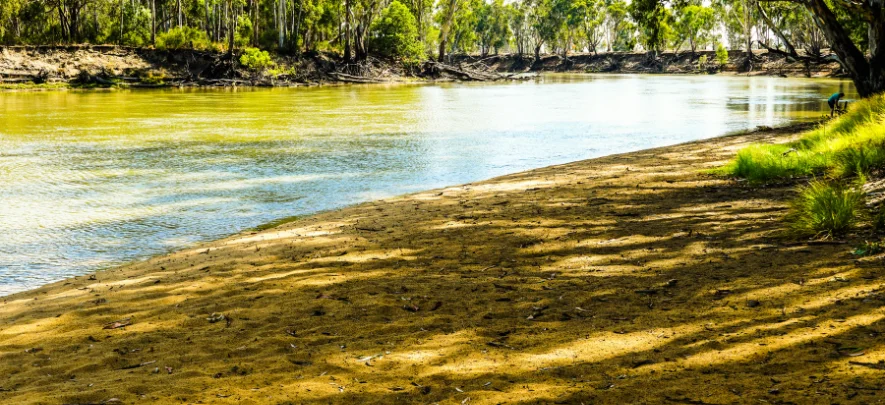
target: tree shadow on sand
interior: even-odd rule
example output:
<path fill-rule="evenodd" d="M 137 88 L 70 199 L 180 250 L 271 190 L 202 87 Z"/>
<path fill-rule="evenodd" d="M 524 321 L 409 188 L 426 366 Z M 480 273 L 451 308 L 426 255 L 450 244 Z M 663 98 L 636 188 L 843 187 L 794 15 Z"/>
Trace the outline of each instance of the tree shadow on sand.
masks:
<path fill-rule="evenodd" d="M 77 278 L 6 298 L 0 309 L 1 400 L 15 402 L 99 403 L 116 397 L 124 402 L 301 403 L 742 403 L 762 401 L 777 403 L 868 402 L 879 392 L 885 354 L 881 263 L 873 259 L 853 260 L 846 245 L 801 243 L 778 236 L 792 185 L 755 187 L 700 174 L 745 142 L 772 138 L 771 133 L 757 133 L 598 159 L 362 205 L 231 238 L 115 270 Z M 115 329 L 101 329 L 110 322 L 129 318 L 132 325 Z"/>

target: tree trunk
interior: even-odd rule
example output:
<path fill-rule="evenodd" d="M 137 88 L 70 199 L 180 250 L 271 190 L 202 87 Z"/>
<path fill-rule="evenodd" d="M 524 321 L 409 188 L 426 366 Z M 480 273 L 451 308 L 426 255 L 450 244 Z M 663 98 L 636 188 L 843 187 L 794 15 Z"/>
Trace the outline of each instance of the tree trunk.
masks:
<path fill-rule="evenodd" d="M 747 61 L 750 64 L 753 58 L 752 47 L 752 29 L 753 25 L 751 22 L 751 14 L 749 0 L 746 0 L 745 8 L 745 28 Z"/>
<path fill-rule="evenodd" d="M 537 42 L 539 43 L 535 46 L 534 53 L 535 62 L 539 62 L 541 59 L 540 55 L 540 51 L 543 45 L 543 42 Z"/>
<path fill-rule="evenodd" d="M 448 0 L 445 18 L 441 27 L 439 41 L 440 41 L 438 58 L 439 62 L 444 63 L 447 41 L 452 22 L 453 22 L 457 0 Z"/>
<path fill-rule="evenodd" d="M 352 21 L 351 0 L 345 0 L 345 20 L 344 37 L 345 41 L 344 46 L 344 57 L 345 61 L 349 62 L 352 60 L 351 39 L 351 27 Z"/>
<path fill-rule="evenodd" d="M 156 0 L 151 0 L 151 36 L 150 38 L 152 47 L 155 46 L 156 32 Z"/>
<path fill-rule="evenodd" d="M 121 0 L 120 5 L 121 8 L 120 13 L 120 37 L 118 43 L 119 45 L 123 45 L 124 27 L 125 26 L 124 21 L 124 5 L 123 0 Z"/>
<path fill-rule="evenodd" d="M 870 63 L 870 86 L 873 92 L 881 92 L 885 91 L 885 0 L 870 0 L 872 18 L 870 22 L 869 33 Z"/>
<path fill-rule="evenodd" d="M 278 0 L 277 14 L 277 18 L 278 42 L 278 48 L 283 49 L 285 36 L 284 35 L 285 31 L 284 2 L 286 0 Z"/>
<path fill-rule="evenodd" d="M 205 11 L 205 24 L 204 29 L 206 32 L 207 36 L 212 37 L 212 27 L 210 10 L 209 6 L 208 1 L 204 1 Z M 153 0 L 155 4 L 156 1 L 157 0 Z"/>
<path fill-rule="evenodd" d="M 236 10 L 233 6 L 232 1 L 228 3 L 229 12 L 225 13 L 229 16 L 228 29 L 228 56 L 232 56 L 234 48 L 235 42 L 235 35 L 236 27 L 237 23 Z"/>
<path fill-rule="evenodd" d="M 809 0 L 804 3 L 806 7 L 812 14 L 815 21 L 826 37 L 839 58 L 842 65 L 848 72 L 854 82 L 860 96 L 867 97 L 877 93 L 885 91 L 885 79 L 883 75 L 881 63 L 874 68 L 857 47 L 824 0 Z M 870 40 L 876 39 L 875 44 L 870 42 L 870 49 L 875 52 L 872 60 L 880 61 L 882 57 L 881 53 L 883 44 L 880 28 L 883 23 L 880 16 L 880 21 L 871 23 L 870 27 L 871 31 Z"/>
<path fill-rule="evenodd" d="M 299 10 L 296 18 L 297 22 L 293 34 L 294 36 L 292 41 L 295 45 L 296 50 L 297 52 L 297 45 L 299 40 L 301 29 L 301 25 L 303 21 L 303 3 L 299 2 Z"/>

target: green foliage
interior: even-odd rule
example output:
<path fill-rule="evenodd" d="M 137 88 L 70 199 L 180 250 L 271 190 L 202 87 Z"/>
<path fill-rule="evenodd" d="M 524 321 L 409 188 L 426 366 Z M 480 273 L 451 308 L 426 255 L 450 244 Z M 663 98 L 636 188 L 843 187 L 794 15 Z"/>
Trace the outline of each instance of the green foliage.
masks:
<path fill-rule="evenodd" d="M 805 187 L 800 189 L 798 198 L 793 202 L 790 213 L 787 217 L 788 228 L 797 235 L 827 238 L 844 234 L 856 228 L 864 218 L 864 192 L 857 187 L 815 180 Z"/>
<path fill-rule="evenodd" d="M 720 65 L 725 65 L 728 63 L 729 57 L 728 51 L 722 43 L 717 43 L 716 48 L 716 62 Z"/>
<path fill-rule="evenodd" d="M 251 19 L 246 15 L 240 15 L 237 20 L 237 29 L 235 33 L 235 38 L 234 42 L 236 47 L 242 48 L 247 46 L 251 44 L 252 42 L 253 25 Z"/>
<path fill-rule="evenodd" d="M 839 178 L 852 177 L 861 177 L 872 173 L 873 171 L 885 168 L 885 142 L 879 142 L 853 146 L 849 147 L 834 154 L 831 166 L 831 174 L 835 177 Z"/>
<path fill-rule="evenodd" d="M 530 15 L 536 51 L 540 51 L 541 46 L 546 43 L 553 43 L 556 39 L 563 25 L 565 16 L 557 5 L 555 0 L 533 0 L 532 4 L 534 7 L 533 11 Z"/>
<path fill-rule="evenodd" d="M 274 78 L 278 78 L 282 76 L 295 77 L 296 73 L 297 73 L 294 67 L 278 67 L 276 68 L 272 68 L 267 71 L 268 75 Z"/>
<path fill-rule="evenodd" d="M 802 150 L 797 150 L 787 145 L 772 145 L 754 144 L 740 150 L 734 160 L 723 168 L 722 173 L 748 179 L 755 182 L 795 176 L 805 176 L 814 174 L 825 166 L 827 162 L 822 155 Z"/>
<path fill-rule="evenodd" d="M 707 65 L 708 61 L 707 55 L 701 55 L 698 60 L 698 70 L 701 71 L 705 70 Z"/>
<path fill-rule="evenodd" d="M 366 58 L 369 46 L 377 54 L 416 59 L 418 47 L 425 54 L 435 52 L 442 40 L 448 52 L 485 54 L 501 51 L 523 53 L 527 51 L 566 53 L 585 50 L 633 51 L 639 42 L 647 50 L 662 50 L 666 47 L 705 49 L 712 44 L 721 26 L 733 47 L 745 48 L 752 33 L 773 46 L 778 46 L 777 40 L 759 16 L 757 5 L 750 1 L 712 0 L 708 2 L 697 0 L 478 0 L 401 1 L 408 11 L 392 13 L 386 2 L 371 0 L 138 0 L 122 1 L 97 0 L 0 0 L 0 44 L 109 43 L 136 46 L 150 45 L 152 24 L 156 26 L 157 46 L 161 48 L 223 49 L 227 47 L 231 28 L 235 49 L 251 46 L 294 53 L 313 51 L 343 52 L 346 42 L 357 58 Z M 796 47 L 815 53 L 829 45 L 810 12 L 803 5 L 787 2 L 762 2 L 778 28 Z M 848 35 L 864 51 L 869 51 L 869 22 L 848 3 L 825 0 Z M 396 31 L 415 27 L 416 31 L 398 39 Z M 415 21 L 407 27 L 391 28 L 405 23 L 406 14 Z M 400 19 L 394 23 L 380 21 L 392 16 Z M 412 36 L 420 46 L 413 46 Z"/>
<path fill-rule="evenodd" d="M 143 74 L 140 78 L 141 82 L 146 84 L 153 85 L 160 85 L 164 84 L 167 77 L 167 73 L 163 70 L 158 71 L 150 70 Z"/>
<path fill-rule="evenodd" d="M 598 47 L 602 41 L 604 33 L 603 26 L 605 18 L 605 2 L 602 0 L 573 0 L 569 14 L 570 26 L 575 26 L 579 28 L 580 37 L 586 45 L 586 49 L 591 52 L 596 52 Z"/>
<path fill-rule="evenodd" d="M 722 172 L 756 181 L 763 181 L 798 175 L 807 175 L 828 173 L 835 177 L 845 177 L 862 174 L 885 167 L 885 94 L 871 98 L 855 102 L 846 114 L 820 127 L 805 134 L 798 140 L 787 144 L 777 145 L 752 145 L 739 151 L 735 159 L 721 170 Z"/>
<path fill-rule="evenodd" d="M 637 27 L 632 22 L 628 21 L 628 4 L 623 0 L 614 0 L 607 4 L 606 9 L 607 14 L 604 23 L 607 47 L 609 51 L 632 51 L 636 45 L 636 36 L 633 34 Z"/>
<path fill-rule="evenodd" d="M 257 48 L 246 48 L 239 59 L 240 63 L 246 68 L 254 72 L 259 72 L 274 66 L 275 64 L 267 51 L 263 51 Z"/>
<path fill-rule="evenodd" d="M 408 8 L 397 0 L 394 0 L 382 13 L 381 17 L 372 25 L 371 32 L 370 50 L 384 56 L 401 58 L 405 60 L 419 60 L 424 58 L 423 48 L 418 40 L 417 24 L 414 16 L 410 13 Z"/>
<path fill-rule="evenodd" d="M 97 26 L 93 25 L 86 28 L 87 32 L 99 42 L 108 42 L 137 47 L 150 45 L 150 25 L 151 17 L 150 10 L 146 7 L 128 2 L 123 4 L 122 28 L 119 16 L 111 21 L 111 24 Z"/>
<path fill-rule="evenodd" d="M 713 9 L 699 5 L 690 4 L 684 7 L 677 8 L 675 19 L 673 26 L 677 39 L 675 48 L 678 49 L 683 43 L 688 42 L 691 51 L 695 52 L 698 47 L 703 47 L 713 39 L 713 31 L 716 27 L 716 22 Z"/>
<path fill-rule="evenodd" d="M 664 3 L 658 0 L 633 0 L 628 7 L 630 17 L 639 25 L 641 32 L 641 43 L 648 50 L 660 51 L 666 45 L 673 34 L 672 26 L 673 22 L 673 16 L 670 8 L 665 7 Z"/>
<path fill-rule="evenodd" d="M 210 42 L 206 33 L 201 30 L 187 26 L 183 26 L 174 28 L 164 33 L 157 35 L 156 40 L 156 47 L 159 49 L 206 49 L 210 47 Z"/>
<path fill-rule="evenodd" d="M 477 18 L 475 30 L 479 41 L 480 48 L 480 52 L 484 55 L 488 54 L 491 49 L 497 50 L 506 46 L 511 35 L 511 31 L 508 22 L 508 11 L 505 7 L 502 0 L 494 0 L 490 3 L 482 3 L 477 12 Z"/>

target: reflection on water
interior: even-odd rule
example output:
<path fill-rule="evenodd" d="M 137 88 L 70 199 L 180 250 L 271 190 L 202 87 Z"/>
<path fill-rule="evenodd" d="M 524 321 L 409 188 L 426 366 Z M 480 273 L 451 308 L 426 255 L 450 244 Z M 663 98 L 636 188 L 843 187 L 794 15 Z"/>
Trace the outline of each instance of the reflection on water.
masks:
<path fill-rule="evenodd" d="M 471 181 L 542 166 L 709 137 L 762 125 L 772 126 L 820 117 L 827 96 L 840 89 L 855 98 L 853 87 L 845 81 L 768 78 L 718 77 L 551 75 L 529 83 L 428 86 L 367 86 L 303 89 L 0 93 L 0 278 L 0 294 L 23 290 L 43 283 L 234 233 L 278 218 L 306 214 L 387 196 Z"/>

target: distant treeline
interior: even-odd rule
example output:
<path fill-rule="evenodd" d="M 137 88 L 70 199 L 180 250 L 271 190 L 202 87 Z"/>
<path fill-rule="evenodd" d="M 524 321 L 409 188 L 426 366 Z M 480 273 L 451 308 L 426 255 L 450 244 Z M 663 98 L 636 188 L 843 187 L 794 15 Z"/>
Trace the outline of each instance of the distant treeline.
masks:
<path fill-rule="evenodd" d="M 875 62 L 885 56 L 885 17 L 881 0 L 631 0 L 515 0 L 343 0 L 1 0 L 0 5 L 0 42 L 7 44 L 43 44 L 84 43 L 175 48 L 206 48 L 227 49 L 251 47 L 294 53 L 317 51 L 338 51 L 347 59 L 363 60 L 370 54 L 408 59 L 443 58 L 448 53 L 490 54 L 503 51 L 518 53 L 556 53 L 643 50 L 753 49 L 764 48 L 796 57 L 819 58 L 823 49 L 832 47 L 851 75 L 876 83 L 880 71 Z M 864 54 L 873 51 L 871 59 Z"/>
<path fill-rule="evenodd" d="M 437 56 L 441 53 L 554 52 L 559 53 L 634 50 L 653 47 L 680 50 L 712 49 L 723 42 L 733 49 L 762 46 L 786 50 L 799 48 L 815 54 L 830 46 L 807 9 L 796 3 L 715 0 L 711 2 L 696 0 L 674 2 L 665 7 L 663 15 L 654 16 L 660 23 L 662 37 L 650 42 L 650 32 L 639 23 L 642 11 L 622 0 L 527 0 L 505 3 L 499 0 L 399 0 L 411 16 L 394 22 L 415 27 L 390 27 L 395 32 L 413 32 L 419 47 L 403 50 Z M 4 0 L 0 4 L 0 41 L 6 44 L 82 43 L 172 47 L 256 47 L 298 52 L 318 50 L 349 51 L 357 58 L 369 54 L 373 37 L 384 36 L 378 23 L 392 2 L 385 0 Z M 865 44 L 866 27 L 858 21 L 851 33 L 861 44 Z M 383 53 L 398 53 L 389 49 L 378 49 Z"/>

